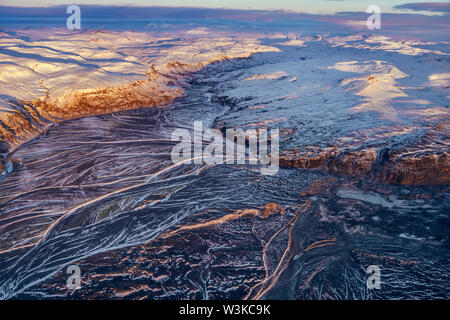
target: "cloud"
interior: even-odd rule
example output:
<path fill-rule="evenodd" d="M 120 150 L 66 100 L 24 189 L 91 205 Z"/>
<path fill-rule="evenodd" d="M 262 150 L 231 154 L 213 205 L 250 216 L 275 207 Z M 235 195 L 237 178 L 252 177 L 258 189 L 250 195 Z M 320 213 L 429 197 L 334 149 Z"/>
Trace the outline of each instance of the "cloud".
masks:
<path fill-rule="evenodd" d="M 420 3 L 408 3 L 400 5 L 395 6 L 394 9 L 400 9 L 398 10 L 407 9 L 417 11 L 426 11 L 437 12 L 450 13 L 450 3 L 434 2 L 424 2 Z"/>
<path fill-rule="evenodd" d="M 92 5 L 80 5 L 84 16 L 96 18 L 114 18 L 145 19 L 154 19 L 158 18 L 173 19 L 193 19 L 210 20 L 219 19 L 259 21 L 270 21 L 274 19 L 283 19 L 287 17 L 296 18 L 299 14 L 292 13 L 281 10 L 268 11 L 264 10 L 217 9 L 210 8 L 188 7 L 165 7 L 151 6 L 147 7 L 137 6 L 114 6 Z M 66 6 L 34 7 L 24 7 L 0 6 L 0 17 L 60 17 L 66 15 Z"/>
<path fill-rule="evenodd" d="M 368 16 L 367 12 L 341 12 L 334 14 L 316 14 L 277 10 L 259 10 L 223 9 L 192 7 L 161 7 L 85 5 L 81 5 L 82 19 L 86 19 L 83 28 L 90 29 L 120 29 L 145 30 L 182 29 L 188 27 L 194 32 L 204 32 L 202 27 L 251 31 L 273 32 L 292 31 L 306 33 L 348 32 L 354 30 L 367 30 L 366 23 Z M 398 33 L 405 32 L 422 35 L 429 31 L 440 38 L 449 35 L 448 20 L 449 3 L 412 3 L 398 6 L 401 10 L 414 8 L 419 12 L 382 13 L 382 32 Z M 67 6 L 29 7 L 0 6 L 0 19 L 8 17 L 13 29 L 27 27 L 32 23 L 31 27 L 47 26 L 48 21 L 63 21 L 67 15 L 66 10 Z M 445 14 L 433 15 L 426 15 L 421 13 L 425 10 L 441 10 Z M 1 28 L 6 28 L 7 24 L 3 23 Z M 20 19 L 13 18 L 29 18 L 32 20 Z M 56 19 L 41 19 L 43 18 L 58 18 Z"/>

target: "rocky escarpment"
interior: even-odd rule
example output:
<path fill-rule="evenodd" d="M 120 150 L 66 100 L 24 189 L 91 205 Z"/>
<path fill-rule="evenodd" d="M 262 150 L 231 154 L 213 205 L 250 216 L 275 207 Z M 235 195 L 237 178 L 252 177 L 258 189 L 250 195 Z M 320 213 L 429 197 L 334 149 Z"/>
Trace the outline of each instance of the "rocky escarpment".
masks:
<path fill-rule="evenodd" d="M 363 147 L 368 142 L 367 137 L 361 137 L 355 141 L 353 137 L 340 138 L 333 146 L 326 148 L 310 147 L 304 150 L 289 150 L 280 154 L 280 166 L 307 169 L 319 169 L 335 175 L 353 178 L 366 178 L 377 182 L 410 185 L 442 185 L 450 183 L 450 156 L 448 151 L 450 142 L 448 120 L 444 120 L 437 125 L 427 128 L 425 134 L 415 142 L 410 145 L 395 147 L 387 146 L 384 142 L 355 150 L 351 150 L 359 144 Z M 399 131 L 392 130 L 390 134 L 399 135 L 416 130 L 412 128 L 404 128 Z M 382 137 L 386 132 L 379 132 Z M 348 144 L 344 141 L 353 141 Z"/>
<path fill-rule="evenodd" d="M 61 121 L 79 118 L 94 115 L 104 114 L 124 110 L 130 110 L 145 107 L 150 107 L 169 103 L 182 94 L 183 90 L 180 88 L 170 88 L 164 85 L 146 80 L 140 80 L 129 84 L 116 87 L 112 87 L 84 90 L 79 90 L 67 93 L 66 95 L 53 99 L 46 98 L 14 103 L 15 112 L 9 113 L 2 116 L 2 121 L 0 127 L 0 136 L 6 149 L 12 150 L 22 143 L 32 138 L 44 130 L 50 125 Z"/>

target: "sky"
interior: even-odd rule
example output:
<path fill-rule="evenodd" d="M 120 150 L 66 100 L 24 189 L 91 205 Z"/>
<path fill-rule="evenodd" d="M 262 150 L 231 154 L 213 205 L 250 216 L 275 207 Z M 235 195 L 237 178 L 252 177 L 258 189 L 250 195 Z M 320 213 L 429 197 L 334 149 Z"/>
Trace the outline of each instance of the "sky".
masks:
<path fill-rule="evenodd" d="M 58 27 L 65 26 L 67 5 L 75 4 L 80 6 L 83 19 L 82 28 L 87 29 L 159 30 L 181 27 L 185 24 L 221 28 L 233 28 L 241 30 L 280 31 L 288 30 L 305 33 L 344 32 L 351 30 L 367 30 L 366 21 L 373 12 L 366 13 L 367 8 L 374 4 L 380 7 L 382 16 L 382 27 L 378 32 L 391 35 L 421 38 L 427 37 L 430 41 L 435 37 L 448 39 L 450 34 L 450 0 L 443 2 L 411 2 L 415 0 L 188 0 L 107 0 L 101 1 L 85 0 L 0 0 L 0 28 Z"/>
<path fill-rule="evenodd" d="M 128 5 L 151 6 L 187 6 L 217 8 L 251 9 L 274 10 L 289 10 L 298 12 L 317 13 L 333 13 L 345 11 L 356 11 L 365 12 L 368 6 L 373 4 L 379 6 L 382 12 L 399 12 L 393 8 L 396 6 L 419 1 L 409 0 L 187 0 L 107 0 L 103 1 L 85 0 L 2 0 L 0 5 L 19 6 L 36 6 L 59 5 L 76 4 L 81 5 L 85 4 L 110 5 Z M 443 1 L 449 4 L 450 1 Z"/>

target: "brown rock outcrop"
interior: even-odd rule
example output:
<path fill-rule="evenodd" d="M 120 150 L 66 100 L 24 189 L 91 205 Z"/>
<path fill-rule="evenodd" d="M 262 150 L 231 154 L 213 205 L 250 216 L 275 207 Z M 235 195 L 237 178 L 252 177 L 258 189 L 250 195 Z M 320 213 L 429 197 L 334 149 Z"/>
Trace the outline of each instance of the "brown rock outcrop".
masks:
<path fill-rule="evenodd" d="M 355 151 L 355 147 L 362 146 L 368 141 L 367 135 L 355 138 L 355 136 L 341 138 L 332 146 L 321 150 L 316 147 L 307 147 L 305 151 L 295 150 L 288 150 L 280 155 L 280 166 L 307 169 L 319 169 L 334 175 L 355 178 L 366 178 L 375 182 L 411 185 L 442 185 L 450 183 L 450 169 L 448 121 L 444 120 L 436 125 L 426 128 L 427 132 L 420 139 L 411 145 L 396 149 L 390 149 L 382 142 L 372 147 Z M 399 130 L 396 134 L 403 134 L 412 130 Z M 377 133 L 377 139 L 382 141 L 383 135 Z"/>

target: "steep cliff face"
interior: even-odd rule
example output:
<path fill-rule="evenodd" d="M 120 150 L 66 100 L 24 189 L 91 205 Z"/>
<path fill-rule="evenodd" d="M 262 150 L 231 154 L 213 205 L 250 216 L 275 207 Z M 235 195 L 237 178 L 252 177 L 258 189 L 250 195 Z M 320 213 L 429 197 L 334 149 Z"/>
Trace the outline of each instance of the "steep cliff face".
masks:
<path fill-rule="evenodd" d="M 383 182 L 388 183 L 412 185 L 442 185 L 450 183 L 450 156 L 449 152 L 450 138 L 450 119 L 444 119 L 436 125 L 426 128 L 426 132 L 421 139 L 409 146 L 387 152 L 379 167 L 371 173 L 374 179 Z"/>
<path fill-rule="evenodd" d="M 96 115 L 105 114 L 122 110 L 130 110 L 145 107 L 151 107 L 169 103 L 182 94 L 183 90 L 180 88 L 171 88 L 166 85 L 145 80 L 140 80 L 129 84 L 113 87 L 74 91 L 57 98 L 46 98 L 24 102 L 15 104 L 16 112 L 12 113 L 3 114 L 0 129 L 0 136 L 6 147 L 11 150 L 42 132 L 51 125 L 62 121 Z"/>
<path fill-rule="evenodd" d="M 381 168 L 380 172 L 373 175 L 374 178 L 383 182 L 396 184 L 419 185 L 450 184 L 450 174 L 449 170 L 450 166 L 450 160 L 448 152 L 443 152 L 445 153 L 418 157 L 410 156 L 404 156 L 401 154 L 393 154 L 387 164 Z"/>
<path fill-rule="evenodd" d="M 355 178 L 366 178 L 380 182 L 386 183 L 412 185 L 442 185 L 450 183 L 450 160 L 448 151 L 438 154 L 410 156 L 407 151 L 405 154 L 394 152 L 389 152 L 383 155 L 385 157 L 381 163 L 375 162 L 380 155 L 375 149 L 344 153 L 340 153 L 336 150 L 333 152 L 324 152 L 314 157 L 304 157 L 299 154 L 295 155 L 292 153 L 282 155 L 280 159 L 280 165 L 284 167 L 291 167 L 307 169 L 319 169 L 340 176 Z"/>
<path fill-rule="evenodd" d="M 354 145 L 341 143 L 346 140 L 351 140 L 354 144 L 354 140 L 350 137 L 339 139 L 337 143 L 331 147 L 321 150 L 311 147 L 309 152 L 304 152 L 297 150 L 290 150 L 281 154 L 280 159 L 280 165 L 284 167 L 292 167 L 306 169 L 319 169 L 335 175 L 353 178 L 365 178 L 379 182 L 396 184 L 415 185 L 441 185 L 450 183 L 450 161 L 448 149 L 450 138 L 448 132 L 448 120 L 443 120 L 439 124 L 429 128 L 422 138 L 409 146 L 395 149 L 390 149 L 382 144 L 355 151 L 349 150 Z M 362 146 L 367 137 L 360 137 L 359 140 Z M 409 129 L 403 132 L 410 132 Z"/>

